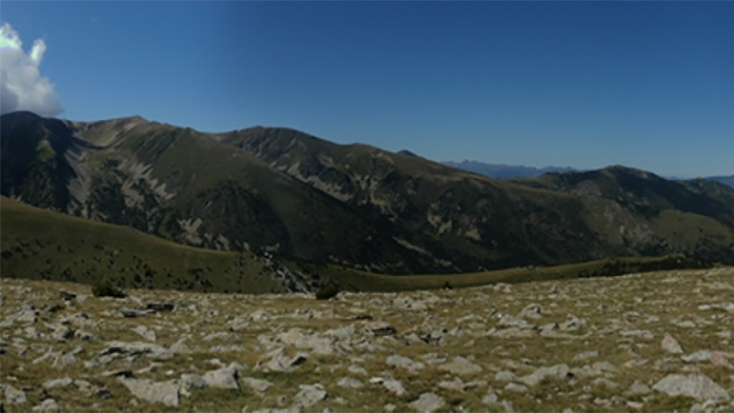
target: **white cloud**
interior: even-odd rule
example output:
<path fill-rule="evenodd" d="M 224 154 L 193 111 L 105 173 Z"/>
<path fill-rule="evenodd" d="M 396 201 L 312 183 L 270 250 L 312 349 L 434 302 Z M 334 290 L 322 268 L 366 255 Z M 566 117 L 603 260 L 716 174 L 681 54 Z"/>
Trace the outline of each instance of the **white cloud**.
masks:
<path fill-rule="evenodd" d="M 43 40 L 36 40 L 28 55 L 22 50 L 22 42 L 18 34 L 7 22 L 0 29 L 0 114 L 21 110 L 27 110 L 43 116 L 55 116 L 63 111 L 53 85 L 48 78 L 40 76 L 39 68 L 47 47 Z"/>

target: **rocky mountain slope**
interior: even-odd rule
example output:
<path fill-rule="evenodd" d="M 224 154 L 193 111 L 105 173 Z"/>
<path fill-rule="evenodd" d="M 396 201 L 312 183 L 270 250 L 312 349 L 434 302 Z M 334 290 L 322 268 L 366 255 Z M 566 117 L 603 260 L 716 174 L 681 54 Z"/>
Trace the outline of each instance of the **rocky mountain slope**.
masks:
<path fill-rule="evenodd" d="M 678 271 L 608 278 L 516 284 L 498 284 L 477 288 L 396 293 L 343 293 L 326 302 L 304 294 L 252 296 L 134 290 L 124 299 L 94 298 L 86 285 L 5 279 L 0 286 L 0 399 L 6 411 L 317 411 L 595 411 L 657 411 L 726 412 L 734 410 L 734 355 L 731 336 L 734 328 L 734 271 L 731 267 L 696 271 Z"/>
<path fill-rule="evenodd" d="M 33 205 L 96 220 L 128 226 L 186 245 L 233 251 L 269 251 L 287 259 L 324 264 L 332 264 L 379 273 L 453 273 L 531 265 L 553 265 L 607 257 L 674 254 L 694 255 L 717 261 L 734 262 L 734 190 L 725 186 L 692 188 L 682 183 L 661 183 L 651 174 L 643 183 L 654 189 L 620 198 L 589 192 L 577 193 L 547 183 L 531 184 L 493 180 L 413 156 L 397 154 L 360 144 L 338 145 L 291 129 L 257 127 L 221 134 L 208 134 L 133 117 L 90 123 L 44 119 L 24 111 L 2 117 L 2 194 Z M 669 202 L 659 202 L 659 190 Z M 675 200 L 693 198 L 688 204 Z M 702 201 L 703 207 L 690 207 Z"/>

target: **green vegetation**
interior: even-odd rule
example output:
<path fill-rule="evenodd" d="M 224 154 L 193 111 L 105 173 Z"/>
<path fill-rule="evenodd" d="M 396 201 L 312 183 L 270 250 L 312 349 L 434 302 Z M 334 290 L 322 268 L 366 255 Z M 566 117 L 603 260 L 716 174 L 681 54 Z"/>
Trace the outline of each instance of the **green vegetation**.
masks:
<path fill-rule="evenodd" d="M 126 294 L 120 289 L 105 281 L 102 281 L 92 286 L 92 294 L 97 297 L 104 297 L 125 298 Z"/>
<path fill-rule="evenodd" d="M 0 200 L 0 218 L 2 223 L 0 272 L 4 278 L 19 278 L 78 282 L 93 285 L 103 280 L 118 288 L 144 288 L 251 293 L 281 292 L 283 287 L 268 275 L 262 264 L 253 255 L 200 249 L 177 244 L 147 235 L 133 229 L 86 220 L 35 208 L 2 196 Z"/>
<path fill-rule="evenodd" d="M 328 283 L 321 287 L 316 293 L 316 300 L 327 300 L 332 298 L 336 296 L 340 292 L 340 288 L 334 283 Z"/>

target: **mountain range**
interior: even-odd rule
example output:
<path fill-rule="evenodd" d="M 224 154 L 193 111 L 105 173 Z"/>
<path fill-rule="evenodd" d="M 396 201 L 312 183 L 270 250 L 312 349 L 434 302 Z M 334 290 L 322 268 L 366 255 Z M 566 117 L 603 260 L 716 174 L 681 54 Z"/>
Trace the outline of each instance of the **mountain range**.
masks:
<path fill-rule="evenodd" d="M 449 166 L 483 175 L 491 178 L 502 179 L 512 179 L 532 177 L 537 177 L 544 174 L 554 172 L 584 172 L 581 170 L 570 167 L 555 167 L 551 166 L 539 168 L 517 165 L 511 165 L 487 163 L 476 161 L 465 160 L 461 162 L 446 161 L 442 163 Z M 730 176 L 717 176 L 705 177 L 704 179 L 716 181 L 734 188 L 734 175 Z M 664 177 L 669 180 L 685 180 L 675 177 L 669 177 Z M 401 151 L 409 153 L 408 151 Z"/>
<path fill-rule="evenodd" d="M 526 166 L 486 163 L 477 161 L 465 160 L 461 162 L 446 161 L 442 163 L 449 166 L 479 174 L 492 178 L 501 179 L 511 179 L 529 177 L 535 177 L 552 172 L 573 172 L 578 170 L 570 167 L 555 167 L 551 166 L 540 168 Z"/>
<path fill-rule="evenodd" d="M 41 117 L 29 112 L 14 112 L 0 118 L 1 168 L 0 191 L 3 195 L 34 206 L 90 220 L 126 226 L 179 244 L 223 251 L 267 253 L 291 262 L 335 265 L 368 272 L 397 275 L 423 273 L 446 274 L 526 266 L 544 266 L 626 256 L 686 255 L 734 264 L 734 189 L 714 181 L 669 181 L 648 172 L 619 166 L 584 172 L 558 172 L 513 181 L 492 179 L 406 153 L 393 153 L 363 144 L 339 145 L 293 129 L 258 127 L 213 134 L 132 117 L 93 122 L 78 122 Z"/>

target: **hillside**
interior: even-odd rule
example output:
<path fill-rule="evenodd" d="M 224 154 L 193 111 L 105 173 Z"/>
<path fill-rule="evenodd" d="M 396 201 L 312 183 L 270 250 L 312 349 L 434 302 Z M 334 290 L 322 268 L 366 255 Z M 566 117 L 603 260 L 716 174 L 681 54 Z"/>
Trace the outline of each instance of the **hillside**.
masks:
<path fill-rule="evenodd" d="M 257 296 L 129 290 L 127 299 L 94 298 L 86 285 L 5 279 L 0 286 L 0 361 L 4 370 L 0 382 L 0 400 L 7 412 L 50 411 L 228 411 L 325 411 L 545 411 L 731 412 L 734 407 L 732 328 L 734 324 L 734 268 L 692 271 L 673 271 L 609 278 L 484 286 L 479 288 L 393 293 L 342 293 L 328 302 L 303 294 Z"/>
<path fill-rule="evenodd" d="M 223 252 L 185 246 L 150 236 L 130 228 L 96 222 L 35 208 L 5 197 L 0 197 L 1 249 L 0 271 L 4 279 L 18 278 L 57 281 L 61 280 L 92 284 L 105 280 L 123 288 L 149 288 L 248 293 L 266 293 L 296 290 L 306 282 L 296 277 L 278 278 L 267 260 L 249 253 Z"/>
<path fill-rule="evenodd" d="M 414 274 L 475 272 L 532 265 L 555 265 L 625 256 L 692 255 L 715 261 L 732 262 L 734 191 L 726 187 L 692 189 L 683 184 L 668 185 L 649 176 L 641 181 L 675 200 L 694 196 L 690 202 L 651 202 L 645 194 L 633 192 L 628 198 L 570 191 L 558 185 L 493 180 L 410 155 L 396 154 L 362 144 L 340 145 L 291 129 L 255 127 L 221 134 L 208 134 L 134 117 L 87 123 L 42 118 L 25 111 L 2 116 L 2 194 L 30 204 L 94 220 L 129 226 L 178 243 L 226 251 L 269 251 L 284 260 L 333 265 L 381 274 Z M 620 182 L 610 182 L 609 193 L 621 192 Z"/>

